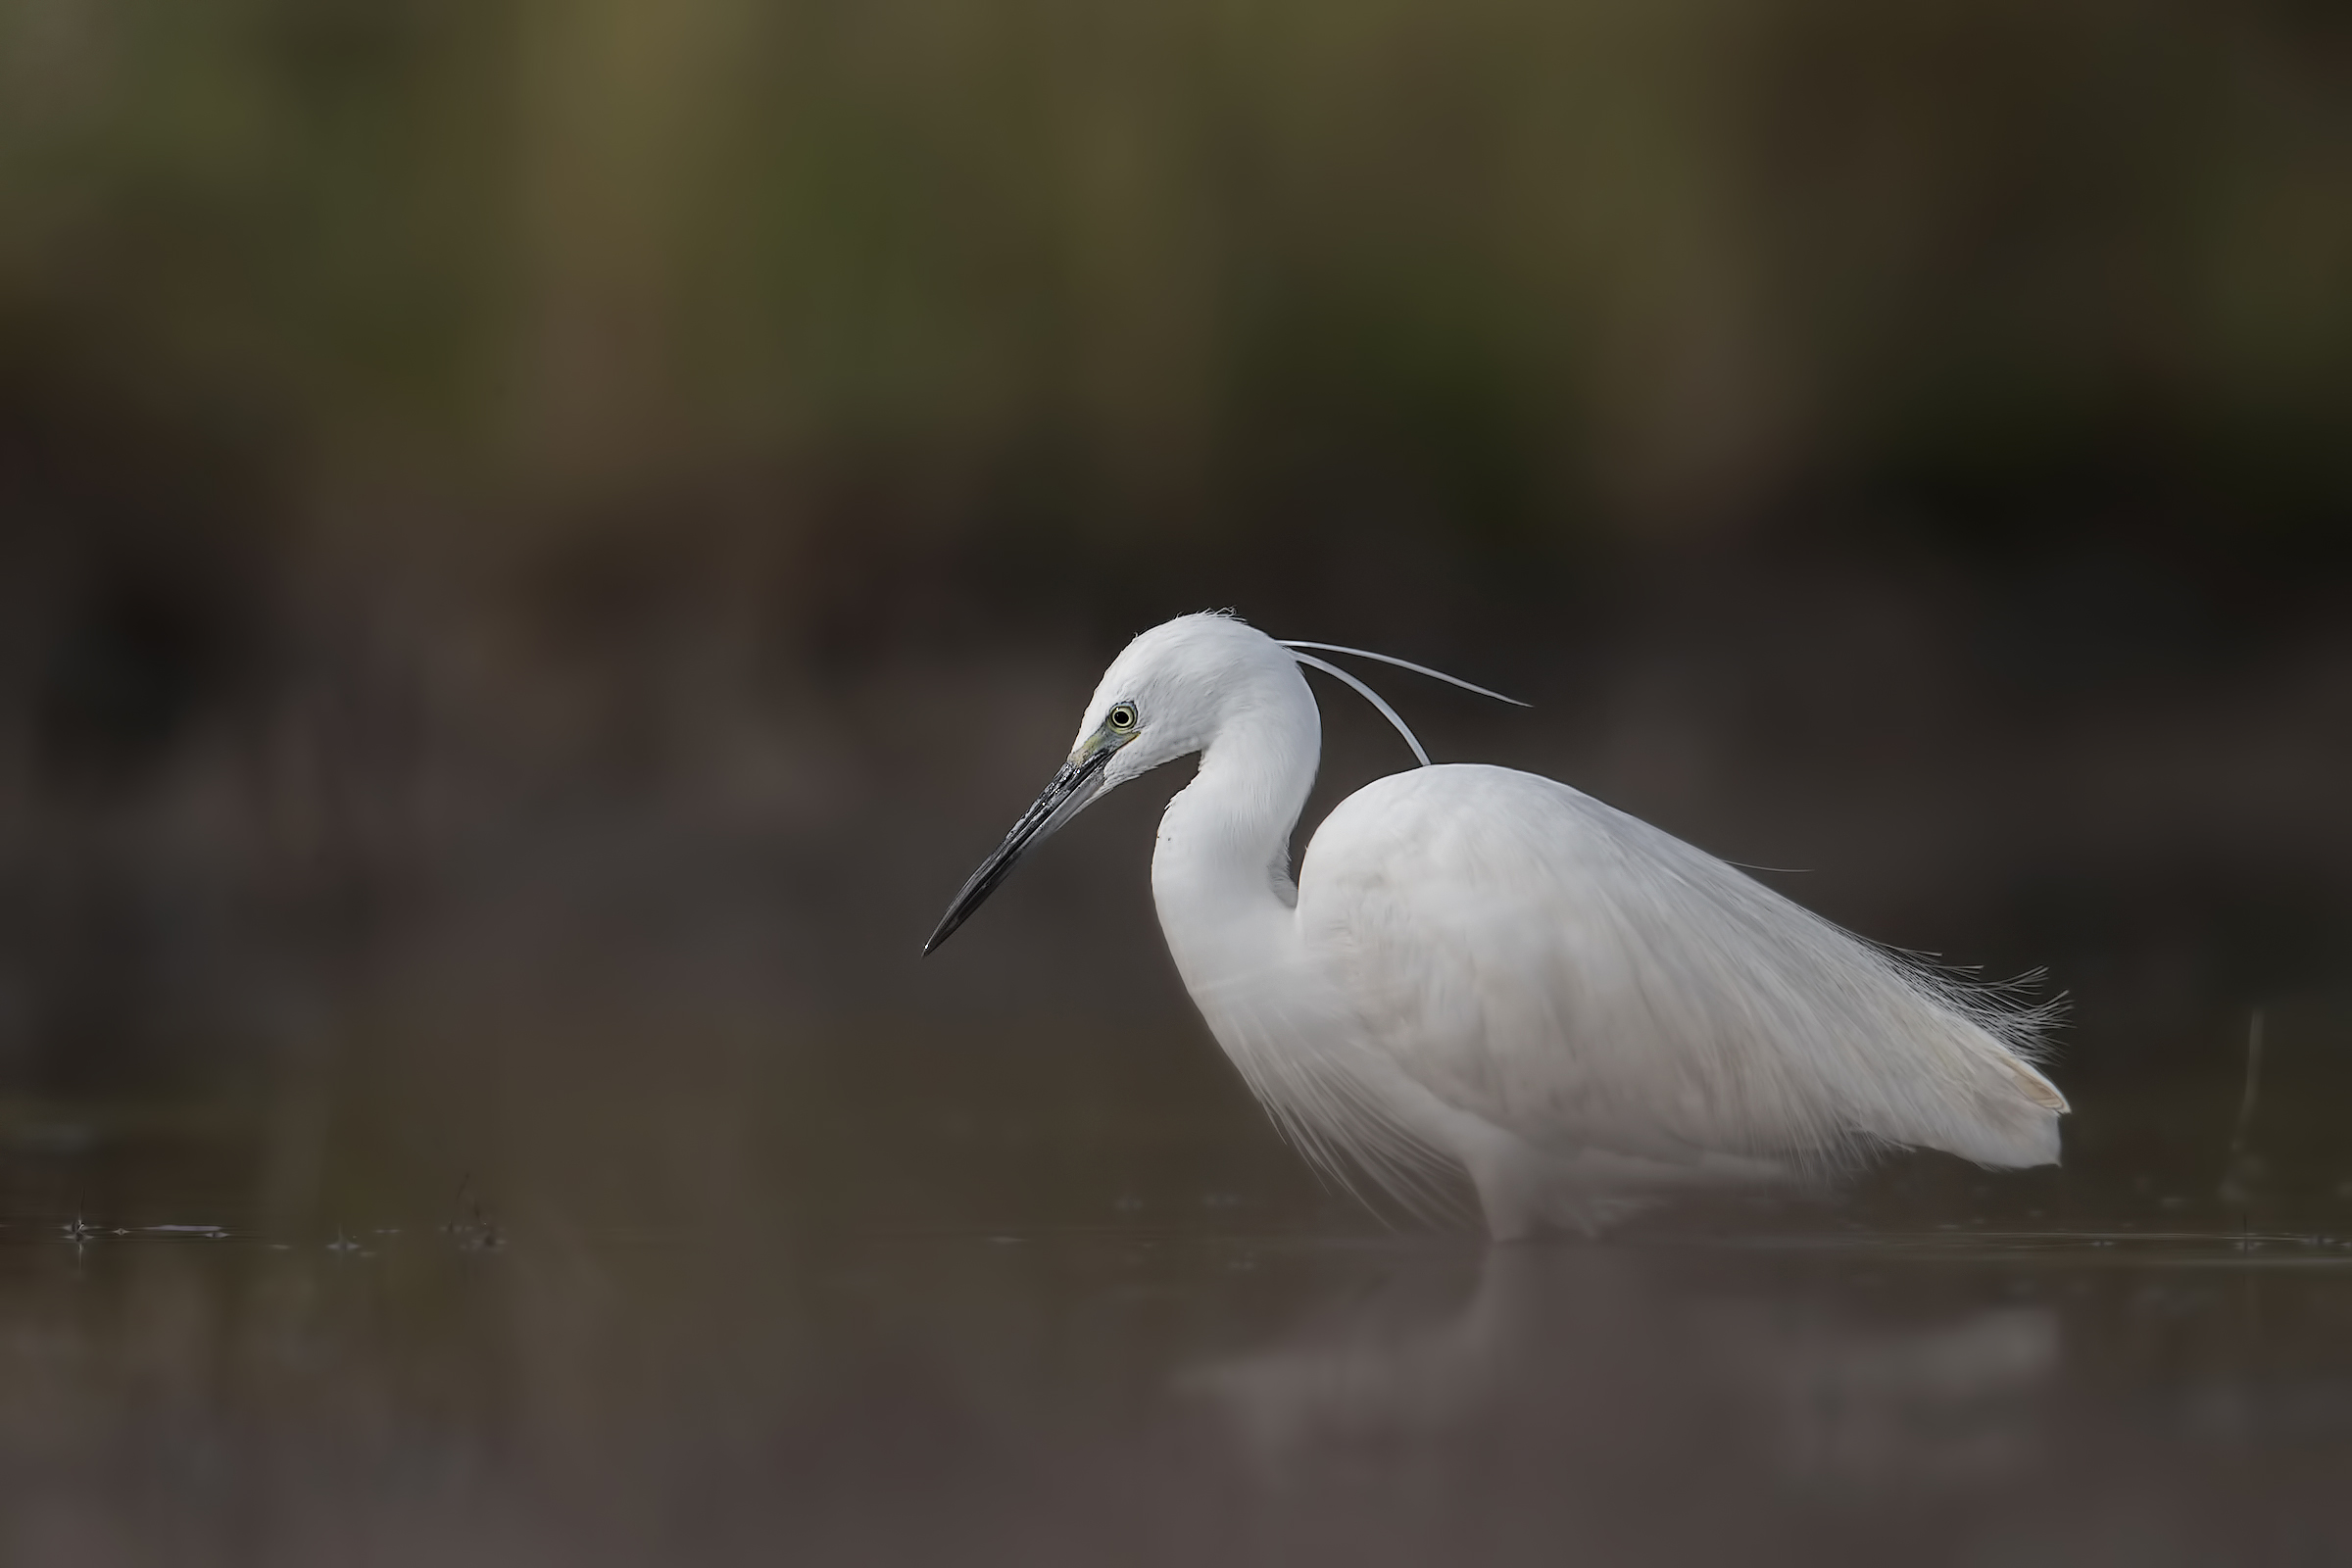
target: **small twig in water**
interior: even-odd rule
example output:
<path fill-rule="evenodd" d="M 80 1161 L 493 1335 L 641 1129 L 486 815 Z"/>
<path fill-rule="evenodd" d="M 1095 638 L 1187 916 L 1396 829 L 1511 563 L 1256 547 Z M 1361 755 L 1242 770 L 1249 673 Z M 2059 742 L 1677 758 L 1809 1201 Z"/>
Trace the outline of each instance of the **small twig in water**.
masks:
<path fill-rule="evenodd" d="M 2264 1013 L 2258 1008 L 2252 1011 L 2249 1024 L 2244 1088 L 2220 1193 L 2226 1200 L 2244 1198 L 2246 1192 L 2245 1178 L 2252 1175 L 2251 1162 L 2246 1148 L 2251 1121 L 2257 1106 L 2264 1037 Z"/>
<path fill-rule="evenodd" d="M 2257 1102 L 2264 1031 L 2264 1013 L 2256 1008 L 2250 1018 L 2244 1090 L 2232 1144 L 2232 1152 L 2242 1149 Z"/>

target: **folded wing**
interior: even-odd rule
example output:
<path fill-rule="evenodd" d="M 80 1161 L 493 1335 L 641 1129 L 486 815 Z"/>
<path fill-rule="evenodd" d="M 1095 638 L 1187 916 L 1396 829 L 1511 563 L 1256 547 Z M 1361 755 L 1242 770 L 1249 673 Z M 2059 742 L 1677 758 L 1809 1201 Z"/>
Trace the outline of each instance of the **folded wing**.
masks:
<path fill-rule="evenodd" d="M 1555 781 L 1494 766 L 1441 766 L 1385 778 L 1343 803 L 1320 829 L 1301 866 L 1298 914 L 1305 946 L 1352 1001 L 1364 1042 L 1440 1099 L 1543 1147 L 1692 1162 L 1714 1152 L 1824 1167 L 1886 1144 L 1935 1147 L 1991 1166 L 2054 1162 L 2065 1101 L 2032 1063 L 2048 1010 L 2024 1007 L 2002 990 L 1966 984 L 1852 936 L 1709 855 Z"/>

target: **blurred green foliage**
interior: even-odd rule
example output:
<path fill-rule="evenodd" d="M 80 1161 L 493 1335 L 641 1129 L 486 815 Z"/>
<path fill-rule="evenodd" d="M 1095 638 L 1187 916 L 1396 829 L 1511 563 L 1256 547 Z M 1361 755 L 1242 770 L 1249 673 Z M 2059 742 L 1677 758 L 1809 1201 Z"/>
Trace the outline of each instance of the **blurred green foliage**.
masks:
<path fill-rule="evenodd" d="M 2352 18 L 2301 0 L 4 0 L 0 10 L 0 354 L 17 393 L 64 375 L 133 405 L 243 427 L 300 494 L 334 499 L 396 485 L 481 498 L 466 514 L 528 532 L 592 501 L 753 480 L 794 495 L 853 477 L 895 529 L 956 531 L 1008 515 L 1114 535 L 1297 515 L 1375 495 L 1451 527 L 1529 534 L 1735 528 L 1807 494 L 1888 491 L 1961 509 L 2082 492 L 2183 495 L 2206 527 L 2325 522 L 2352 489 Z M 826 509 L 785 507 L 760 526 L 822 526 Z"/>

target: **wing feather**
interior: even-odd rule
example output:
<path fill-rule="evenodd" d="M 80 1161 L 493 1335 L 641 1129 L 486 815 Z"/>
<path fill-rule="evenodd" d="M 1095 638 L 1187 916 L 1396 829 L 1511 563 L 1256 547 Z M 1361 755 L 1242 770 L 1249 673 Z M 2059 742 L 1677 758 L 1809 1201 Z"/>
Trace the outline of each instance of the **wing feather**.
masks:
<path fill-rule="evenodd" d="M 1834 1165 L 1884 1144 L 1934 1146 L 1993 1166 L 2053 1161 L 2064 1099 L 2033 1065 L 2051 1009 L 2024 1006 L 2010 989 L 1973 985 L 1849 934 L 1705 853 L 1562 784 L 1506 768 L 1451 765 L 1383 778 L 1341 805 L 1316 836 L 1301 867 L 1298 919 L 1308 950 L 1353 1002 L 1363 1036 L 1437 1098 L 1552 1150 L 1593 1150 L 1688 1163 L 1718 1153 Z"/>

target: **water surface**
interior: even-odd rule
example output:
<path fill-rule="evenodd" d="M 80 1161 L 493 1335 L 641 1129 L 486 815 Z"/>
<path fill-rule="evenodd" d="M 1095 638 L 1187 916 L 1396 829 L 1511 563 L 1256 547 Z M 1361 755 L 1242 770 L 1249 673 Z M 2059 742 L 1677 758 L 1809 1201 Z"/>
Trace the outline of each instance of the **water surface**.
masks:
<path fill-rule="evenodd" d="M 2352 1203 L 2319 1191 L 2292 1228 L 2236 1223 L 2216 1192 L 2178 1203 L 2090 1169 L 1994 1180 L 1948 1161 L 1900 1163 L 1838 1200 L 1761 1203 L 1637 1224 L 1606 1239 L 1491 1248 L 1465 1235 L 1383 1232 L 1336 1208 L 1141 1181 L 1086 1223 L 818 1222 L 778 1202 L 620 1223 L 532 1191 L 508 1202 L 468 1177 L 428 1204 L 392 1183 L 338 1223 L 272 1220 L 234 1133 L 98 1132 L 24 1115 L 8 1156 L 0 1254 L 0 1560 L 28 1563 L 1241 1562 L 2322 1562 L 2352 1554 Z"/>

